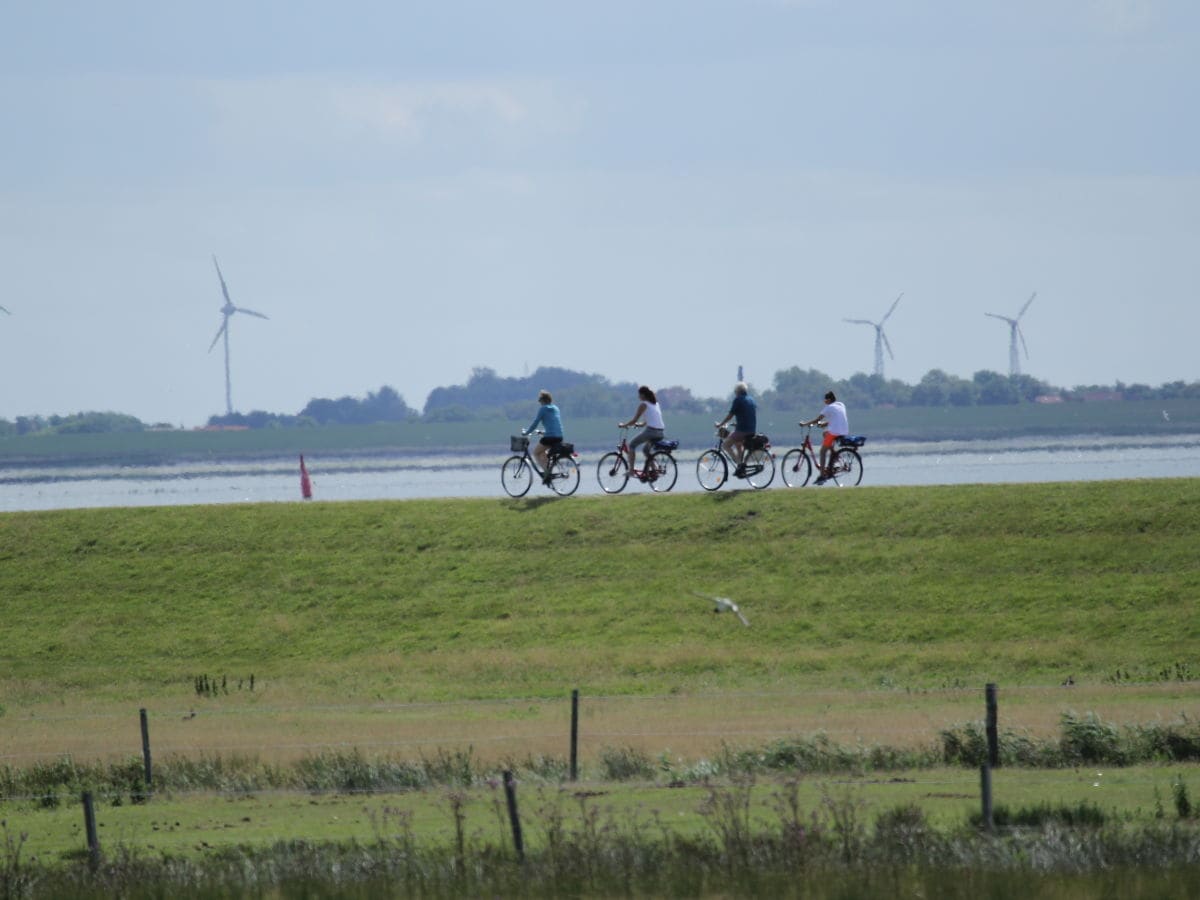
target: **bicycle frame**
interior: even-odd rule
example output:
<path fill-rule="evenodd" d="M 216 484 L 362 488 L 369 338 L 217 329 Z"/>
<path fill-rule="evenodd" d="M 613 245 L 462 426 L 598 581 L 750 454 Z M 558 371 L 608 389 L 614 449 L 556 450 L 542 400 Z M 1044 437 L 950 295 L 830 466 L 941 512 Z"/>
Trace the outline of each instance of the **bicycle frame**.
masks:
<path fill-rule="evenodd" d="M 611 494 L 621 492 L 630 478 L 646 483 L 656 492 L 667 492 L 674 486 L 677 476 L 677 468 L 671 449 L 661 446 L 664 441 L 654 441 L 646 444 L 643 450 L 643 468 L 630 467 L 628 460 L 632 454 L 636 463 L 636 454 L 630 446 L 626 434 L 630 426 L 620 427 L 620 439 L 616 450 L 606 454 L 598 461 L 597 474 L 602 490 Z M 654 462 L 661 457 L 665 459 L 661 462 Z"/>
<path fill-rule="evenodd" d="M 782 478 L 787 486 L 794 487 L 807 485 L 814 472 L 842 487 L 844 480 L 848 484 L 857 485 L 861 479 L 861 462 L 854 447 L 833 445 L 827 457 L 827 475 L 820 465 L 818 452 L 811 440 L 813 425 L 808 425 L 802 444 L 784 454 L 781 469 Z M 844 452 L 850 454 L 847 458 L 847 468 L 839 467 L 839 454 Z M 857 479 L 853 476 L 857 471 Z"/>
<path fill-rule="evenodd" d="M 697 462 L 697 475 L 702 487 L 706 490 L 713 491 L 719 489 L 728 478 L 729 468 L 734 467 L 734 477 L 743 478 L 756 490 L 769 486 L 775 475 L 774 453 L 768 440 L 761 448 L 750 450 L 743 447 L 742 463 L 737 463 L 724 448 L 724 441 L 729 433 L 727 429 L 719 426 L 714 446 L 710 450 L 703 452 Z M 715 463 L 718 459 L 721 463 L 719 474 Z"/>
<path fill-rule="evenodd" d="M 530 439 L 526 441 L 522 452 L 509 457 L 502 466 L 502 483 L 506 491 L 513 497 L 523 496 L 528 490 L 532 479 L 525 481 L 520 471 L 527 466 L 542 482 L 556 493 L 565 496 L 572 495 L 579 486 L 579 469 L 574 460 L 576 453 L 561 453 L 555 448 L 548 448 L 547 459 L 548 463 L 545 469 L 538 466 L 535 456 L 531 453 L 532 435 L 526 435 Z M 565 458 L 569 464 L 560 473 L 555 473 L 555 463 Z M 514 461 L 518 461 L 516 467 L 510 472 L 509 467 Z M 532 434 L 540 435 L 545 432 L 537 431 Z M 510 488 L 510 474 L 514 487 Z M 561 479 L 562 486 L 557 485 Z"/>

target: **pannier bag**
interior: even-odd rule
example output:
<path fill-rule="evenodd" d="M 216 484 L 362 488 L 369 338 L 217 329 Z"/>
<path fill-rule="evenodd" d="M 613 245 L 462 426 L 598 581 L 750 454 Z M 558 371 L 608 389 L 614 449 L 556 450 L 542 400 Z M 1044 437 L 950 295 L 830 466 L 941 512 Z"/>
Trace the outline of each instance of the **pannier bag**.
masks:
<path fill-rule="evenodd" d="M 679 440 L 662 440 L 654 442 L 654 450 L 664 452 L 670 453 L 679 447 Z"/>
<path fill-rule="evenodd" d="M 573 443 L 562 442 L 550 448 L 553 456 L 570 456 L 574 454 L 575 449 Z"/>
<path fill-rule="evenodd" d="M 867 437 L 859 435 L 851 435 L 849 436 L 840 436 L 838 439 L 839 446 L 858 448 L 864 446 Z"/>
<path fill-rule="evenodd" d="M 765 434 L 757 433 L 746 438 L 746 448 L 749 450 L 761 450 L 766 448 L 769 443 L 769 437 Z"/>

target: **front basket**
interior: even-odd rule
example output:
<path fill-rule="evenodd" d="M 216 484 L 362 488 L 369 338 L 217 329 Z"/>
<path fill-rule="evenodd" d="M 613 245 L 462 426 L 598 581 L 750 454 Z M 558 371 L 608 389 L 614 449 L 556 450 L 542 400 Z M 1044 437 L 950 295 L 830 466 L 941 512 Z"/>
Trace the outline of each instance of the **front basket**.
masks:
<path fill-rule="evenodd" d="M 514 452 L 523 452 L 528 448 L 529 442 L 529 438 L 526 436 L 510 436 L 510 449 Z"/>

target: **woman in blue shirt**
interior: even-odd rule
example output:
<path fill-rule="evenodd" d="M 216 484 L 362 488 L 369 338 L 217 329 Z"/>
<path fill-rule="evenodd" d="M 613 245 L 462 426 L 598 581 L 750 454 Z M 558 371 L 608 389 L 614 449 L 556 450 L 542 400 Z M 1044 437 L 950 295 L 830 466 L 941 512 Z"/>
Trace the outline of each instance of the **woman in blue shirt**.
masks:
<path fill-rule="evenodd" d="M 545 472 L 548 464 L 548 449 L 563 442 L 563 431 L 560 410 L 553 402 L 551 393 L 544 390 L 539 392 L 538 400 L 541 405 L 535 418 L 531 424 L 523 433 L 532 433 L 540 424 L 544 432 L 543 436 L 534 450 L 533 455 L 539 467 Z"/>

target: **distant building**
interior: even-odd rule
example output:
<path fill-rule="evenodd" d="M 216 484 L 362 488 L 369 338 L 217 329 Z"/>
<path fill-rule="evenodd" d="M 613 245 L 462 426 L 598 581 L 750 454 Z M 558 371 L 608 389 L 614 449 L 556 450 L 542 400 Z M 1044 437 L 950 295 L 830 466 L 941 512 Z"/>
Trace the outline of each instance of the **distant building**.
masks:
<path fill-rule="evenodd" d="M 1043 394 L 1035 397 L 1033 402 L 1041 404 L 1054 404 L 1063 403 L 1065 398 L 1060 394 Z"/>

